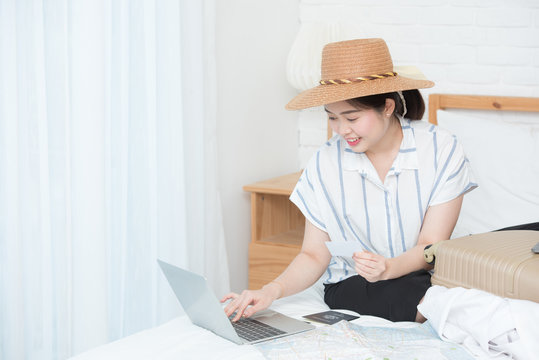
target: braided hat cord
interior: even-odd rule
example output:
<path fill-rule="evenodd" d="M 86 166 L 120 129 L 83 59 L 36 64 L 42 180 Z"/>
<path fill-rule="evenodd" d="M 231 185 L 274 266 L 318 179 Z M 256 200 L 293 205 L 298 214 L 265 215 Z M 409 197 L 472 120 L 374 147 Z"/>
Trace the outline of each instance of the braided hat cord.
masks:
<path fill-rule="evenodd" d="M 398 74 L 395 72 L 389 72 L 385 73 L 366 76 L 352 78 L 340 79 L 322 80 L 319 82 L 321 85 L 342 84 L 346 84 L 360 82 L 364 81 L 380 79 L 390 77 L 396 76 Z"/>

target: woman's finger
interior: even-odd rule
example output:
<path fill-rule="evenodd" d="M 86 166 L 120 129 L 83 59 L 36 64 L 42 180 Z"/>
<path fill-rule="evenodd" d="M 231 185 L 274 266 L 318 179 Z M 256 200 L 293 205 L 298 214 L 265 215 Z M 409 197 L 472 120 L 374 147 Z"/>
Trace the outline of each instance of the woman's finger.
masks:
<path fill-rule="evenodd" d="M 372 268 L 366 267 L 362 265 L 358 265 L 356 268 L 356 272 L 357 271 L 359 275 L 363 276 L 363 277 L 372 275 Z"/>
<path fill-rule="evenodd" d="M 238 294 L 234 293 L 229 293 L 225 295 L 224 295 L 222 299 L 220 301 L 221 303 L 225 302 L 230 299 L 234 299 L 238 297 Z"/>
<path fill-rule="evenodd" d="M 253 297 L 250 293 L 246 292 L 245 292 L 236 300 L 239 300 L 238 305 L 236 309 L 236 315 L 232 321 L 236 321 L 240 319 L 243 314 L 245 310 L 253 301 Z"/>
<path fill-rule="evenodd" d="M 359 265 L 369 268 L 373 269 L 375 268 L 377 263 L 369 260 L 358 260 L 355 262 Z"/>
<path fill-rule="evenodd" d="M 370 263 L 374 263 L 378 262 L 378 259 L 376 257 L 370 256 L 359 256 L 355 257 L 354 255 L 353 259 L 354 261 L 359 262 Z"/>
<path fill-rule="evenodd" d="M 353 255 L 353 257 L 361 258 L 366 259 L 372 259 L 376 257 L 376 256 L 377 255 L 370 252 L 366 251 L 363 251 L 359 252 L 355 252 Z"/>
<path fill-rule="evenodd" d="M 244 315 L 245 317 L 249 317 L 255 313 L 266 308 L 268 306 L 267 304 L 262 302 L 263 301 L 258 301 L 252 306 L 245 310 Z"/>
<path fill-rule="evenodd" d="M 236 294 L 236 296 L 232 298 L 232 301 L 225 306 L 224 310 L 227 316 L 229 316 L 233 314 L 236 310 L 238 306 L 240 298 L 240 296 Z"/>

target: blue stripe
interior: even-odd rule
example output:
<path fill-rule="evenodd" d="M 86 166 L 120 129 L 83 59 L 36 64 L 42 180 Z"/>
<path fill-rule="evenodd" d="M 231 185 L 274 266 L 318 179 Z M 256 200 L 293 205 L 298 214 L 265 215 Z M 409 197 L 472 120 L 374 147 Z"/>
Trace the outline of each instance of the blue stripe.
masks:
<path fill-rule="evenodd" d="M 405 130 L 406 129 L 411 129 L 411 126 L 409 125 L 404 125 L 406 126 L 401 126 L 401 129 Z"/>
<path fill-rule="evenodd" d="M 431 125 L 428 131 L 431 132 L 433 132 L 435 128 L 435 125 Z"/>
<path fill-rule="evenodd" d="M 323 228 L 326 229 L 326 226 L 312 214 L 305 201 L 300 191 L 298 190 L 296 190 L 296 194 L 297 193 L 305 208 L 307 212 L 314 221 Z"/>
<path fill-rule="evenodd" d="M 331 271 L 331 267 L 335 265 L 336 263 L 333 259 L 332 260 L 328 266 L 326 270 L 328 274 L 328 277 L 327 281 L 330 282 L 331 282 L 332 278 L 333 275 Z"/>
<path fill-rule="evenodd" d="M 448 181 L 457 176 L 463 168 L 466 162 L 468 162 L 468 159 L 464 159 L 460 166 L 459 167 L 456 172 L 449 176 L 447 180 Z"/>
<path fill-rule="evenodd" d="M 433 133 L 433 137 L 434 155 L 434 168 L 436 171 L 438 167 L 437 158 L 438 149 L 437 142 L 437 133 L 435 132 Z"/>
<path fill-rule="evenodd" d="M 367 203 L 366 185 L 365 181 L 365 177 L 362 173 L 362 184 L 363 194 L 365 213 L 366 225 L 367 235 L 367 239 L 370 244 L 372 244 L 371 237 L 370 226 L 369 213 Z"/>
<path fill-rule="evenodd" d="M 339 179 L 341 190 L 341 194 L 342 208 L 343 216 L 348 226 L 356 239 L 356 240 L 360 242 L 364 249 L 371 251 L 367 245 L 362 242 L 360 238 L 354 230 L 347 215 L 345 195 L 343 177 L 343 171 L 340 150 L 337 155 L 338 161 L 339 175 Z M 337 148 L 341 148 L 340 139 L 337 144 Z"/>
<path fill-rule="evenodd" d="M 343 257 L 339 257 L 342 259 L 343 263 L 343 269 L 345 272 L 345 276 L 347 276 L 349 272 L 347 269 L 347 267 L 354 271 L 355 267 L 349 263 L 347 259 Z"/>
<path fill-rule="evenodd" d="M 396 174 L 396 179 L 397 183 L 396 190 L 396 204 L 397 212 L 399 227 L 401 238 L 403 252 L 407 251 L 406 250 L 403 227 L 402 223 L 402 219 L 400 210 L 399 197 L 399 174 Z"/>
<path fill-rule="evenodd" d="M 441 179 L 443 176 L 452 157 L 456 148 L 456 139 L 454 139 L 452 148 L 440 173 L 437 180 L 436 181 L 429 197 L 428 203 L 429 205 L 435 192 L 437 188 L 440 183 Z"/>
<path fill-rule="evenodd" d="M 388 193 L 386 190 L 384 193 L 385 197 L 386 215 L 387 226 L 388 238 L 388 243 L 390 248 L 390 252 L 392 259 L 394 256 L 393 246 L 392 241 L 393 243 L 391 232 L 391 226 L 389 209 L 388 200 Z"/>
<path fill-rule="evenodd" d="M 401 149 L 398 151 L 401 153 L 403 153 L 416 152 L 416 148 L 414 147 L 415 148 Z"/>
<path fill-rule="evenodd" d="M 318 173 L 319 182 L 324 192 L 325 196 L 332 211 L 336 221 L 341 231 L 344 240 L 347 241 L 343 226 L 342 225 L 340 221 L 334 206 L 331 200 L 323 181 L 322 182 L 322 178 L 320 170 L 320 161 L 319 157 L 321 152 L 317 152 L 317 175 Z"/>
<path fill-rule="evenodd" d="M 418 201 L 418 205 L 420 218 L 421 225 L 423 222 L 423 218 L 424 214 L 423 213 L 423 209 L 421 195 L 421 188 L 419 180 L 418 169 L 415 169 L 414 172 L 415 172 L 416 188 Z"/>
<path fill-rule="evenodd" d="M 305 169 L 305 176 L 307 180 L 308 184 L 310 187 L 313 192 L 314 190 L 314 188 L 309 178 L 309 174 L 307 169 Z"/>

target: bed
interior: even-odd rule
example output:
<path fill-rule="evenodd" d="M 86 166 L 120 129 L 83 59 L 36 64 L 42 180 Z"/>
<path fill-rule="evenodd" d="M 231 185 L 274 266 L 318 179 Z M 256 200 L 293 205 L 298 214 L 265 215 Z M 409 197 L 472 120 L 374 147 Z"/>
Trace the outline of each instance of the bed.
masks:
<path fill-rule="evenodd" d="M 429 99 L 429 122 L 448 129 L 462 142 L 480 187 L 465 197 L 462 212 L 452 237 L 460 237 L 470 234 L 484 232 L 507 226 L 539 221 L 539 146 L 539 119 L 535 113 L 539 112 L 539 98 L 430 94 Z M 149 329 L 88 351 L 73 358 L 77 360 L 100 359 L 185 359 L 195 358 L 212 359 L 265 359 L 261 348 L 256 346 L 238 346 L 194 325 L 183 315 L 155 328 Z M 298 319 L 307 314 L 328 310 L 323 301 L 322 284 L 318 283 L 303 292 L 275 302 L 271 308 Z M 422 325 L 406 322 L 395 323 L 371 316 L 361 316 L 352 323 L 361 327 L 383 329 L 414 329 Z M 441 308 L 437 302 L 440 297 L 464 299 L 467 295 L 476 300 L 485 295 L 485 302 L 492 303 L 492 295 L 472 293 L 444 293 L 445 289 L 439 289 L 438 293 L 432 295 L 427 304 L 431 308 Z M 470 358 L 478 359 L 489 358 L 494 353 L 482 352 L 478 343 L 475 347 L 462 341 Z M 526 302 L 527 317 L 539 324 L 539 303 Z M 521 334 L 522 341 L 539 337 L 539 326 L 531 324 L 525 334 Z M 275 358 L 308 358 L 299 353 Z M 539 354 L 538 345 L 532 345 L 525 350 Z M 502 349 L 498 358 L 511 358 L 508 350 L 504 356 Z"/>

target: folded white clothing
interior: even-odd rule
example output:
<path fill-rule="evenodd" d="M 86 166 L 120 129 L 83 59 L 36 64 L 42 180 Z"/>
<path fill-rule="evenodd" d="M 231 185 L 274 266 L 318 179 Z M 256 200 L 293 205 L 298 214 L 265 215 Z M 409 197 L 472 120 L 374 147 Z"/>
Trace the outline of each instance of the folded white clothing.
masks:
<path fill-rule="evenodd" d="M 480 290 L 457 287 L 449 289 L 441 286 L 433 286 L 427 292 L 422 303 L 418 305 L 419 312 L 425 316 L 438 333 L 441 338 L 464 345 L 470 352 L 481 358 L 531 359 L 536 358 L 539 353 L 539 322 L 539 304 L 531 301 L 503 298 Z"/>

